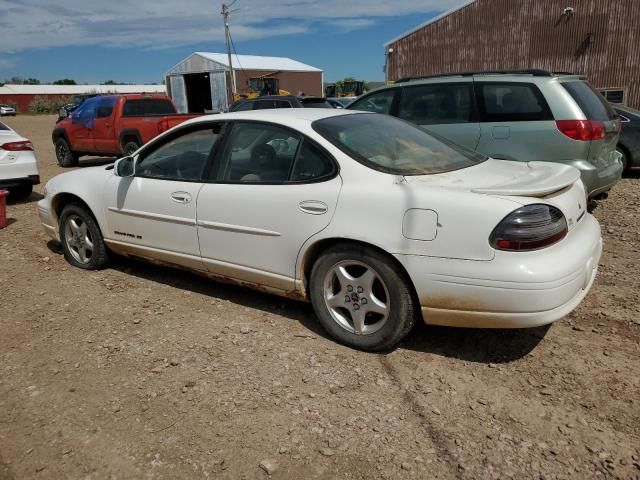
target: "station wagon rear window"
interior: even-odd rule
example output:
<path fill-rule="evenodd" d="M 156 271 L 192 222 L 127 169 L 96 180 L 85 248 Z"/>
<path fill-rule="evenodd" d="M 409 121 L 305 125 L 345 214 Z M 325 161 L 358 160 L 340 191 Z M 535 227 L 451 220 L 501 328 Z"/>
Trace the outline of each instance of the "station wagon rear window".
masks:
<path fill-rule="evenodd" d="M 569 81 L 561 84 L 567 91 L 578 105 L 585 115 L 587 120 L 606 121 L 613 120 L 617 118 L 615 111 L 597 91 L 589 84 L 583 81 Z"/>
<path fill-rule="evenodd" d="M 464 149 L 445 140 L 427 133 L 412 124 L 389 116 L 364 113 L 331 117 L 316 121 L 312 125 L 313 129 L 345 153 L 359 162 L 375 170 L 396 175 L 421 175 L 443 173 L 470 167 L 484 161 L 487 157 Z"/>
<path fill-rule="evenodd" d="M 124 106 L 123 116 L 134 116 L 157 115 L 170 115 L 175 113 L 175 109 L 171 101 L 164 99 L 158 99 L 148 98 L 150 99 L 127 100 Z"/>

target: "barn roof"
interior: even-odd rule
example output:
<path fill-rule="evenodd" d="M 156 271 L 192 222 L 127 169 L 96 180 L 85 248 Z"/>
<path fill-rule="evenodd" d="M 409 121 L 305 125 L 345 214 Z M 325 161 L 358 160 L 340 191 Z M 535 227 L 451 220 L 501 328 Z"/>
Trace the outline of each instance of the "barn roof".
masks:
<path fill-rule="evenodd" d="M 322 72 L 322 70 L 295 60 L 285 57 L 276 57 L 249 55 L 242 55 L 232 54 L 232 63 L 235 70 L 254 70 L 277 71 L 312 72 Z M 224 53 L 200 52 L 194 52 L 190 56 L 173 67 L 166 75 L 221 70 L 228 69 L 228 55 Z"/>
<path fill-rule="evenodd" d="M 417 31 L 446 17 L 453 13 L 454 13 L 476 2 L 476 0 L 466 0 L 464 3 L 452 9 L 434 17 L 423 23 L 400 35 L 385 43 L 384 46 L 387 47 L 392 44 L 408 36 Z"/>
<path fill-rule="evenodd" d="M 51 85 L 47 84 L 35 85 L 28 85 L 6 84 L 0 88 L 0 95 L 14 95 L 18 94 L 39 95 L 78 95 L 90 93 L 115 93 L 119 94 L 142 93 L 166 93 L 166 89 L 165 85 Z"/>

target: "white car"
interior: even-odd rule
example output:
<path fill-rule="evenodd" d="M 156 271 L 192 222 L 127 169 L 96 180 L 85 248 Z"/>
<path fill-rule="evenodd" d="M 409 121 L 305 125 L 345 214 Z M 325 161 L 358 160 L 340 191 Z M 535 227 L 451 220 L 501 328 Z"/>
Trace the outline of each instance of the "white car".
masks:
<path fill-rule="evenodd" d="M 15 116 L 16 112 L 14 108 L 9 105 L 4 104 L 0 104 L 0 116 Z"/>
<path fill-rule="evenodd" d="M 365 350 L 387 350 L 398 344 L 420 317 L 430 324 L 472 327 L 532 327 L 556 321 L 577 307 L 593 283 L 602 248 L 600 225 L 586 210 L 586 195 L 577 169 L 552 163 L 499 161 L 471 153 L 390 116 L 325 109 L 289 109 L 231 113 L 195 118 L 155 138 L 131 156 L 116 161 L 115 166 L 87 168 L 59 175 L 48 182 L 38 208 L 44 228 L 51 237 L 60 240 L 68 262 L 83 269 L 104 268 L 111 252 L 192 269 L 208 276 L 290 297 L 310 300 L 322 325 L 338 341 Z"/>
<path fill-rule="evenodd" d="M 33 186 L 40 183 L 36 159 L 33 146 L 31 142 L 17 133 L 5 124 L 0 122 L 0 189 L 9 189 L 11 197 L 16 198 L 26 197 L 31 194 Z"/>

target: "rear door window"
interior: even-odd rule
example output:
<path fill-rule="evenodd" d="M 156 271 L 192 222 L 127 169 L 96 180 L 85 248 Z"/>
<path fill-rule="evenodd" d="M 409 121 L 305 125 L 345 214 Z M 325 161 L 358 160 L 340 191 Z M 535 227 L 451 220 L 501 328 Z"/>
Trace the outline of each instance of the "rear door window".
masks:
<path fill-rule="evenodd" d="M 583 81 L 572 81 L 560 83 L 571 96 L 578 105 L 585 115 L 587 120 L 605 121 L 614 120 L 617 116 L 614 110 L 602 96 L 589 84 Z"/>
<path fill-rule="evenodd" d="M 399 108 L 398 117 L 419 125 L 462 123 L 469 123 L 472 119 L 472 95 L 470 82 L 461 84 L 433 84 L 408 87 L 403 90 Z"/>
<path fill-rule="evenodd" d="M 162 99 L 146 98 L 148 99 L 128 100 L 124 103 L 123 116 L 136 116 L 159 115 L 170 115 L 176 113 L 172 102 L 167 99 Z"/>
<path fill-rule="evenodd" d="M 476 82 L 476 92 L 478 99 L 478 107 L 481 121 L 488 122 L 546 121 L 555 119 L 544 97 L 536 85 L 531 83 L 481 82 Z"/>

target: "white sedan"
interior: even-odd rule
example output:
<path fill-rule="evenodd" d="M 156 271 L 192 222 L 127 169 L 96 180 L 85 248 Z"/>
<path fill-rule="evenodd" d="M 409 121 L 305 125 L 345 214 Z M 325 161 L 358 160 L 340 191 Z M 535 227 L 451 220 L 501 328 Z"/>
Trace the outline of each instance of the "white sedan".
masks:
<path fill-rule="evenodd" d="M 87 168 L 59 175 L 48 182 L 38 208 L 43 225 L 50 237 L 60 240 L 67 260 L 78 268 L 95 269 L 106 266 L 111 252 L 191 269 L 204 275 L 311 302 L 322 325 L 338 341 L 365 350 L 387 350 L 398 344 L 420 317 L 429 324 L 498 328 L 531 327 L 555 322 L 574 309 L 592 286 L 602 249 L 600 225 L 586 210 L 586 198 L 579 172 L 572 167 L 540 162 L 522 163 L 490 159 L 461 149 L 396 118 L 377 114 L 319 109 L 290 109 L 232 113 L 200 117 L 168 131 L 113 166 Z"/>
<path fill-rule="evenodd" d="M 23 137 L 8 126 L 0 121 L 0 189 L 8 189 L 12 198 L 20 198 L 30 196 L 33 186 L 39 184 L 39 174 L 33 144 L 27 139 Z"/>

